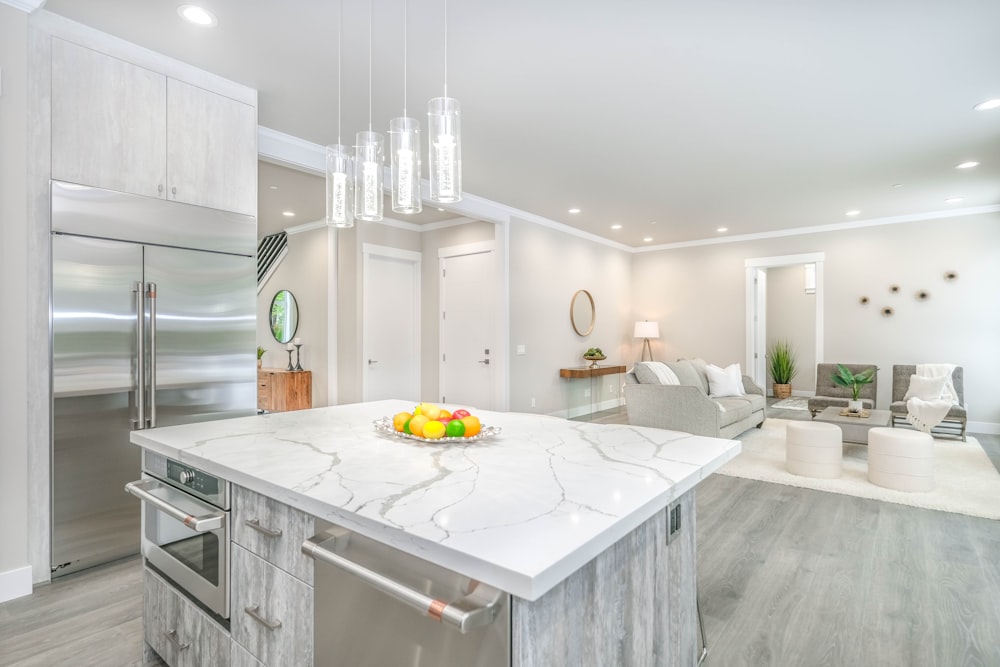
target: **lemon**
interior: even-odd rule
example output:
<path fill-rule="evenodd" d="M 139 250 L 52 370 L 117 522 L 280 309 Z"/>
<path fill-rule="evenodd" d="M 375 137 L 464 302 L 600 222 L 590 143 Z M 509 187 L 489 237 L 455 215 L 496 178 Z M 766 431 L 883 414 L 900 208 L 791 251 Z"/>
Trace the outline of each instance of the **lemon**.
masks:
<path fill-rule="evenodd" d="M 441 421 L 429 421 L 423 426 L 422 433 L 424 438 L 431 439 L 438 439 L 445 435 L 446 427 Z"/>

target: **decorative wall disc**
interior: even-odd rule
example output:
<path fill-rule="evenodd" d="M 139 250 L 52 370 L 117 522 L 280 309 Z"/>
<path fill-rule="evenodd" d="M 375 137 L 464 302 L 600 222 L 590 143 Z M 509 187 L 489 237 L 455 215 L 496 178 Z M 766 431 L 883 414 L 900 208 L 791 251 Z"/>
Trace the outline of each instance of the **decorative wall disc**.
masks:
<path fill-rule="evenodd" d="M 889 292 L 892 294 L 898 294 L 900 291 L 900 286 L 894 284 L 889 286 Z"/>
<path fill-rule="evenodd" d="M 893 308 L 889 307 L 883 307 L 881 310 L 881 314 L 885 317 L 891 317 L 894 313 L 894 312 Z"/>
<path fill-rule="evenodd" d="M 863 297 L 860 297 L 859 301 L 861 305 L 868 305 L 870 301 L 869 297 L 865 296 L 861 296 Z"/>
<path fill-rule="evenodd" d="M 944 280 L 948 281 L 952 281 L 957 280 L 959 274 L 955 271 L 946 271 L 944 274 Z"/>
<path fill-rule="evenodd" d="M 924 290 L 920 290 L 915 293 L 916 300 L 921 301 L 925 301 L 929 299 L 930 295 L 929 291 Z"/>

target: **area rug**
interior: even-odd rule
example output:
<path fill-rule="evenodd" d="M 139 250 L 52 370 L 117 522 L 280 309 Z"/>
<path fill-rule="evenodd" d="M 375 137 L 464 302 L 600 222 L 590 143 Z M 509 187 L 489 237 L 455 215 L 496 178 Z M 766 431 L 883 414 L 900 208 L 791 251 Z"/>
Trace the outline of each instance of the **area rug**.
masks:
<path fill-rule="evenodd" d="M 808 398 L 791 397 L 777 402 L 768 407 L 773 408 L 792 410 L 801 410 L 803 411 L 808 410 Z"/>
<path fill-rule="evenodd" d="M 743 452 L 717 472 L 725 475 L 855 496 L 888 502 L 997 520 L 1000 516 L 1000 475 L 978 442 L 970 436 L 967 443 L 951 439 L 934 439 L 936 489 L 931 491 L 911 493 L 882 488 L 869 482 L 867 478 L 867 449 L 865 445 L 844 443 L 843 475 L 836 479 L 811 478 L 788 473 L 785 467 L 785 428 L 789 420 L 767 418 L 761 429 L 752 429 L 741 436 Z"/>

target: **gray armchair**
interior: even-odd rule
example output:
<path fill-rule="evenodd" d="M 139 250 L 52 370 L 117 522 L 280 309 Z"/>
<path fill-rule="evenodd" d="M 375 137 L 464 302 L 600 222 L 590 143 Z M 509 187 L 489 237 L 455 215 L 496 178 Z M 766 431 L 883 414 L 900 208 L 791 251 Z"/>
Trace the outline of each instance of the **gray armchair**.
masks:
<path fill-rule="evenodd" d="M 952 373 L 952 381 L 959 403 L 951 408 L 942 422 L 932 430 L 932 435 L 952 435 L 966 441 L 967 413 L 964 402 L 964 373 L 962 367 L 957 366 Z M 916 373 L 916 365 L 893 365 L 892 401 L 890 408 L 892 419 L 891 425 L 894 427 L 898 424 L 909 426 L 907 419 L 908 408 L 904 399 L 910 384 L 910 377 Z"/>
<path fill-rule="evenodd" d="M 817 365 L 815 396 L 808 398 L 808 408 L 813 418 L 826 407 L 848 407 L 848 401 L 852 398 L 852 392 L 850 388 L 837 385 L 831 377 L 837 373 L 837 364 L 822 363 Z M 852 373 L 857 374 L 867 369 L 873 369 L 873 381 L 861 387 L 859 397 L 865 409 L 874 409 L 877 395 L 877 369 L 876 365 L 856 364 L 844 364 Z"/>

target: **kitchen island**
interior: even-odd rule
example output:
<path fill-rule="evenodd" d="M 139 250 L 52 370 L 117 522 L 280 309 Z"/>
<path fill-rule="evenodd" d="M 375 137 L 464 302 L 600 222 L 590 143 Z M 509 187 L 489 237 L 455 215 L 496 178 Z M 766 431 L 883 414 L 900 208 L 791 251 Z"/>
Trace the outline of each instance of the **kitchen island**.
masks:
<path fill-rule="evenodd" d="M 698 642 L 695 606 L 694 507 L 692 490 L 701 480 L 740 453 L 740 442 L 643 427 L 583 423 L 530 414 L 479 412 L 483 424 L 502 428 L 498 436 L 468 444 L 429 444 L 376 433 L 373 421 L 414 407 L 407 401 L 381 401 L 132 432 L 133 444 L 222 477 L 238 487 L 510 594 L 510 665 L 587 664 L 692 664 L 697 660 Z"/>

